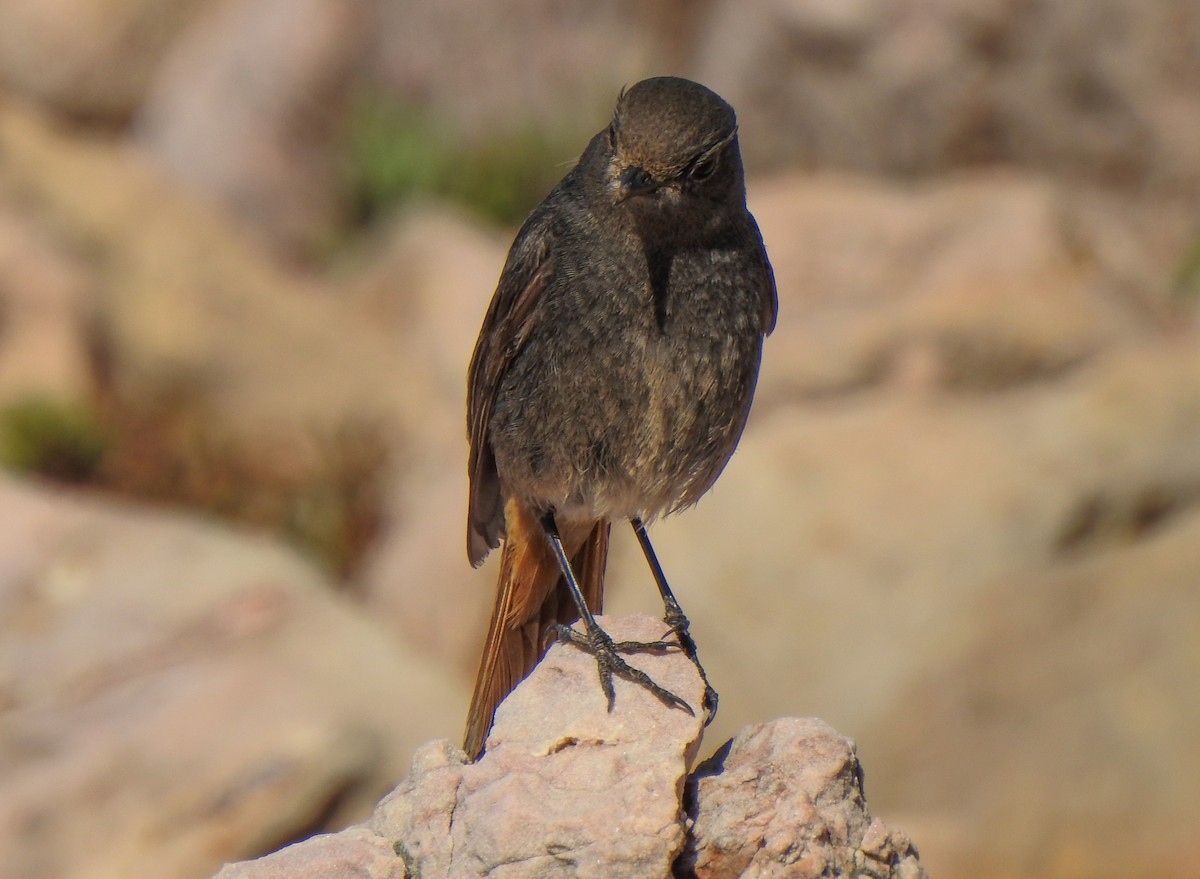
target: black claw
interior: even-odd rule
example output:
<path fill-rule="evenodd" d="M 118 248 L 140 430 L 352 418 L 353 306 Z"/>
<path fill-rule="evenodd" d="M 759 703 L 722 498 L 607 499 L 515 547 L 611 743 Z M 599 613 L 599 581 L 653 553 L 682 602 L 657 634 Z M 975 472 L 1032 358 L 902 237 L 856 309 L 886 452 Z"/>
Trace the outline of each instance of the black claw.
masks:
<path fill-rule="evenodd" d="M 682 647 L 677 641 L 660 640 L 650 642 L 628 641 L 614 642 L 613 646 L 618 653 L 658 652 L 665 652 L 671 650 L 678 650 Z"/>
<path fill-rule="evenodd" d="M 705 692 L 701 702 L 706 714 L 705 726 L 711 724 L 717 713 L 719 700 L 719 695 L 705 679 Z M 703 678 L 703 671 L 701 668 L 701 674 Z"/>
<path fill-rule="evenodd" d="M 609 711 L 613 710 L 615 702 L 615 692 L 612 681 L 614 674 L 645 688 L 666 705 L 680 708 L 695 716 L 695 712 L 688 703 L 675 694 L 659 685 L 644 672 L 631 666 L 620 657 L 619 652 L 633 652 L 651 650 L 675 649 L 678 645 L 667 641 L 651 642 L 613 642 L 610 636 L 597 626 L 585 634 L 567 626 L 555 625 L 551 629 L 559 639 L 570 643 L 588 652 L 596 659 L 601 685 L 606 697 Z"/>
<path fill-rule="evenodd" d="M 718 695 L 709 683 L 705 672 L 699 661 L 697 646 L 689 631 L 690 624 L 669 586 L 651 544 L 643 522 L 640 518 L 634 518 L 630 521 L 659 590 L 664 606 L 664 621 L 676 639 L 678 646 L 693 664 L 704 682 L 705 690 L 702 704 L 707 716 L 704 724 L 708 725 L 715 717 L 719 700 Z"/>
<path fill-rule="evenodd" d="M 607 711 L 611 713 L 615 705 L 615 690 L 612 678 L 612 674 L 613 670 L 603 663 L 598 662 L 597 665 L 598 674 L 602 690 L 606 696 Z"/>
<path fill-rule="evenodd" d="M 708 680 L 704 669 L 699 660 L 696 644 L 689 631 L 690 623 L 672 597 L 665 602 L 666 607 L 664 621 L 670 628 L 676 639 L 679 648 L 692 663 L 700 675 L 705 687 L 705 691 L 702 701 L 702 706 L 706 713 L 705 726 L 709 725 L 715 717 L 719 701 L 719 696 Z"/>

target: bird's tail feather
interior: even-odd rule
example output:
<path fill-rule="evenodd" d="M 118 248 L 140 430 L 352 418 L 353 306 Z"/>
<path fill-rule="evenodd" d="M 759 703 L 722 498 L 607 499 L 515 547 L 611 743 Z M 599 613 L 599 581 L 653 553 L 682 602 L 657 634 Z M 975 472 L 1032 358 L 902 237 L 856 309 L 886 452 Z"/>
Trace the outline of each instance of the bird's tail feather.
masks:
<path fill-rule="evenodd" d="M 571 625 L 580 617 L 563 578 L 556 559 L 537 516 L 511 499 L 505 507 L 506 530 L 497 593 L 466 726 L 464 749 L 472 761 L 481 754 L 497 706 L 535 666 L 544 653 L 547 630 L 554 624 Z M 603 589 L 610 525 L 606 520 L 587 526 L 559 531 L 589 610 L 596 615 L 602 611 Z"/>

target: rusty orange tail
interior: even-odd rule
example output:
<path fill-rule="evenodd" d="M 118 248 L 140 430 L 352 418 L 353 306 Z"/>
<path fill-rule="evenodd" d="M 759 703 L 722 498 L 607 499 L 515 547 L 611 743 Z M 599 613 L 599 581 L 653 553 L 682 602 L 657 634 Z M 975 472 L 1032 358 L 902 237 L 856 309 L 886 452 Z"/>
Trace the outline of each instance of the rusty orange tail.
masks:
<path fill-rule="evenodd" d="M 569 625 L 580 617 L 562 577 L 556 560 L 537 517 L 510 499 L 505 508 L 506 531 L 496 598 L 468 716 L 463 748 L 472 761 L 482 753 L 497 705 L 530 673 L 544 653 L 547 628 L 557 623 Z M 587 529 L 559 531 L 588 608 L 597 615 L 602 612 L 603 586 L 610 528 L 608 521 L 599 521 Z"/>

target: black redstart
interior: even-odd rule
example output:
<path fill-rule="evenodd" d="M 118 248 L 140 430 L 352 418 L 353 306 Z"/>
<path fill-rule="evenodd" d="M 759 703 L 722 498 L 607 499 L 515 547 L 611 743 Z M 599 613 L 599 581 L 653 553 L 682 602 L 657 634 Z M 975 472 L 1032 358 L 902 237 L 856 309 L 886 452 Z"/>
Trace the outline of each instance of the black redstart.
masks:
<path fill-rule="evenodd" d="M 778 294 L 759 230 L 747 207 L 734 110 L 710 89 L 682 78 L 662 77 L 644 80 L 620 94 L 610 125 L 592 138 L 578 163 L 529 216 L 513 242 L 474 350 L 468 377 L 469 478 L 468 554 L 475 565 L 503 541 L 500 579 L 463 745 L 471 759 L 481 754 L 496 706 L 536 665 L 552 632 L 593 652 L 611 709 L 613 673 L 638 682 L 669 703 L 691 708 L 620 658 L 619 650 L 659 645 L 614 644 L 592 618 L 600 611 L 611 521 L 630 520 L 663 596 L 667 621 L 694 662 L 695 646 L 650 546 L 643 522 L 694 504 L 715 482 L 740 438 L 753 397 L 764 338 L 774 327 Z M 582 617 L 583 633 L 568 627 Z"/>

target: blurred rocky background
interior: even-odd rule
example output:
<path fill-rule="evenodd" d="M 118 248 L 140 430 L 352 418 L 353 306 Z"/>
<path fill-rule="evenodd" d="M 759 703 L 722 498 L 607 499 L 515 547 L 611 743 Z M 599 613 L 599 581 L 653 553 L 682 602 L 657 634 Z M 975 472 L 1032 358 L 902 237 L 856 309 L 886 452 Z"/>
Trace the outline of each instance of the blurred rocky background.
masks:
<path fill-rule="evenodd" d="M 701 0 L 672 2 L 508 0 L 6 0 L 0 6 L 0 452 L 7 474 L 0 479 L 0 875 L 15 879 L 202 878 L 229 862 L 365 817 L 427 738 L 458 737 L 495 580 L 494 562 L 474 572 L 464 556 L 464 371 L 514 228 L 606 120 L 621 85 L 668 72 L 703 80 L 738 107 L 754 209 L 778 275 L 781 305 L 747 435 L 719 485 L 698 507 L 652 528 L 722 701 L 704 753 L 750 722 L 815 714 L 857 741 L 873 813 L 910 832 L 932 877 L 1051 879 L 1195 876 L 1200 843 L 1200 0 Z M 630 534 L 616 531 L 608 611 L 656 610 L 655 590 Z"/>

